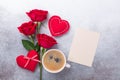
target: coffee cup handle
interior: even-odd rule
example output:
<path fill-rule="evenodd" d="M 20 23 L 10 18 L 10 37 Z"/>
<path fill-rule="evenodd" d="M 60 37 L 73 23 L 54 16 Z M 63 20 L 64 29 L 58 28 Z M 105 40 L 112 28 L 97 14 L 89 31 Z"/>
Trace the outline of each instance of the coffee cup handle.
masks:
<path fill-rule="evenodd" d="M 72 67 L 71 66 L 70 64 L 66 63 L 65 67 L 68 68 Z"/>

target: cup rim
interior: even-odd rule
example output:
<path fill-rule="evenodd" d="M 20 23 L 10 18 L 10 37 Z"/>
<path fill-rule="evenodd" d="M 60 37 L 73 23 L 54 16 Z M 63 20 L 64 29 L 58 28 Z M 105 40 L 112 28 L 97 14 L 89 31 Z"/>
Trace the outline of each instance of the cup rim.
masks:
<path fill-rule="evenodd" d="M 55 49 L 51 49 L 47 51 L 46 51 L 43 56 L 42 59 L 42 64 L 45 70 L 51 73 L 56 73 L 60 72 L 65 68 L 66 62 L 66 58 L 64 54 L 61 50 Z M 65 62 L 62 68 L 58 69 L 60 70 L 53 71 L 46 68 L 43 61 L 44 59 L 44 58 L 48 52 L 53 51 L 54 50 L 59 52 L 63 55 Z"/>

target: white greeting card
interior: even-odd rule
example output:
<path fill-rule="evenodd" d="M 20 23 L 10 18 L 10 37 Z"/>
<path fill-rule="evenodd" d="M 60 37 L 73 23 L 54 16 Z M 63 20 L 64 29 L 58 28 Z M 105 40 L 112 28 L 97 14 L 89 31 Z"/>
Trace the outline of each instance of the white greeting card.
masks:
<path fill-rule="evenodd" d="M 69 62 L 70 61 L 84 65 L 92 67 L 90 66 L 92 66 L 92 62 L 93 62 L 97 46 L 98 42 L 98 41 L 100 34 L 97 32 L 90 31 L 85 29 L 77 28 L 75 33 L 71 47 L 68 58 Z"/>

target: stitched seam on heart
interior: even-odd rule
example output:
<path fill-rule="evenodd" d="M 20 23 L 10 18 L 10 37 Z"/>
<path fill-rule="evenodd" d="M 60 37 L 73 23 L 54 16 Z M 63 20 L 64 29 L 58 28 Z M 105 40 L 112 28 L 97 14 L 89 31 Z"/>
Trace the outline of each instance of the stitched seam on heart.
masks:
<path fill-rule="evenodd" d="M 53 29 L 50 28 L 52 32 L 52 33 L 57 34 L 59 34 L 64 33 L 68 28 L 69 30 L 69 23 L 65 22 L 67 25 L 67 26 L 63 31 L 58 33 L 54 33 Z M 61 18 L 57 17 L 56 19 L 60 20 L 59 19 L 61 20 Z M 67 20 L 63 20 L 61 21 L 65 21 Z M 51 27 L 51 22 L 50 25 Z M 60 21 L 59 23 L 61 23 Z M 52 21 L 52 20 L 51 19 L 51 21 Z"/>

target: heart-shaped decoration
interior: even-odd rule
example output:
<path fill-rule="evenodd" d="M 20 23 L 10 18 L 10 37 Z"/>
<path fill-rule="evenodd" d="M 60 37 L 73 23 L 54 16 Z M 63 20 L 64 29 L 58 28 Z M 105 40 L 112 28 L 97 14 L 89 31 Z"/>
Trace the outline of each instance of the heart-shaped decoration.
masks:
<path fill-rule="evenodd" d="M 38 53 L 34 50 L 30 50 L 27 55 L 28 56 L 21 55 L 16 58 L 16 61 L 19 67 L 20 66 L 22 68 L 29 70 L 33 72 L 34 72 L 34 71 L 36 67 L 38 62 L 39 62 Z"/>
<path fill-rule="evenodd" d="M 67 32 L 69 30 L 70 26 L 68 21 L 64 20 L 63 20 L 58 16 L 53 16 L 49 19 L 49 23 L 48 23 L 50 31 L 53 36 L 60 36 Z"/>

